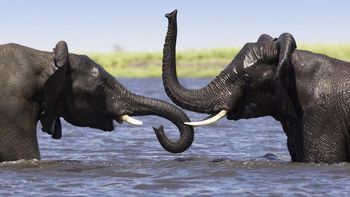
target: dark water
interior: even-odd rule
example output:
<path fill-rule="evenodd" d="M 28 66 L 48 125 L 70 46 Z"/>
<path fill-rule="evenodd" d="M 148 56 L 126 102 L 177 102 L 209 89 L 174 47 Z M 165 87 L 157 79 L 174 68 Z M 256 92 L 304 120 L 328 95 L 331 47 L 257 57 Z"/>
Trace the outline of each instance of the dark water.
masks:
<path fill-rule="evenodd" d="M 148 116 L 138 118 L 144 121 L 144 126 L 135 127 L 123 124 L 118 126 L 114 132 L 104 132 L 92 129 L 75 127 L 65 123 L 62 140 L 53 140 L 46 134 L 38 130 L 42 161 L 21 161 L 0 163 L 0 196 L 142 196 L 350 196 L 350 165 L 346 163 L 334 164 L 335 165 L 291 163 L 286 147 L 286 138 L 278 122 L 268 117 L 250 120 L 234 121 L 222 120 L 215 125 L 195 129 L 195 140 L 191 148 L 184 153 L 176 155 L 168 153 L 161 148 L 151 127 L 164 124 L 170 136 L 177 137 L 177 130 L 172 124 L 160 118 Z M 130 89 L 143 95 L 169 100 L 164 93 L 161 79 L 120 79 L 120 81 Z M 209 81 L 204 79 L 184 79 L 183 83 L 188 87 L 199 87 Z M 194 121 L 205 117 L 200 114 L 188 113 Z"/>

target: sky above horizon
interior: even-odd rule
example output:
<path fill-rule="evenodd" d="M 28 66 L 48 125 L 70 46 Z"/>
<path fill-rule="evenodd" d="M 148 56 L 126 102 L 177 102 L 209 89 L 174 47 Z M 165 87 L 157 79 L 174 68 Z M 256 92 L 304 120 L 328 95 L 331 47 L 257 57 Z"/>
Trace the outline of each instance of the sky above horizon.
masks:
<path fill-rule="evenodd" d="M 11 0 L 11 1 L 0 1 L 1 10 L 0 15 L 2 23 L 0 40 L 1 44 L 13 42 L 32 47 L 37 49 L 50 51 L 59 40 L 66 40 L 71 52 L 100 52 L 111 51 L 118 47 L 128 51 L 161 51 L 163 46 L 167 27 L 167 21 L 164 14 L 178 8 L 178 34 L 177 49 L 209 48 L 242 46 L 246 42 L 256 41 L 260 34 L 266 33 L 277 38 L 282 32 L 290 32 L 295 38 L 298 43 L 350 43 L 350 14 L 349 9 L 350 1 L 305 1 L 297 0 L 284 2 L 275 0 L 265 1 L 241 1 L 219 0 L 215 1 L 185 0 L 172 1 L 168 0 L 152 0 L 148 1 L 126 0 L 122 1 L 116 0 L 86 1 L 88 0 L 32 1 Z"/>

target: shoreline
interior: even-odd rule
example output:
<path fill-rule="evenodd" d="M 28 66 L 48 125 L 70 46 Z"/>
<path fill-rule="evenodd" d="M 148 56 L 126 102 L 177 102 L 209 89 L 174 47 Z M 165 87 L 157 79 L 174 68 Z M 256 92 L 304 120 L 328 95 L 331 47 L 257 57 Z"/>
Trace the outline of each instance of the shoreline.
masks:
<path fill-rule="evenodd" d="M 161 77 L 162 71 L 162 52 L 134 52 L 116 51 L 118 52 L 98 53 L 87 53 L 88 56 L 105 68 L 108 72 L 117 77 L 128 78 L 157 78 Z M 177 69 L 178 77 L 193 78 L 200 78 L 215 77 L 222 71 L 225 66 L 229 64 L 241 48 L 235 47 L 231 48 L 225 48 L 203 49 L 177 51 Z M 307 50 L 316 53 L 320 53 L 335 58 L 346 61 L 350 61 L 350 44 L 300 44 L 297 49 L 302 50 Z"/>

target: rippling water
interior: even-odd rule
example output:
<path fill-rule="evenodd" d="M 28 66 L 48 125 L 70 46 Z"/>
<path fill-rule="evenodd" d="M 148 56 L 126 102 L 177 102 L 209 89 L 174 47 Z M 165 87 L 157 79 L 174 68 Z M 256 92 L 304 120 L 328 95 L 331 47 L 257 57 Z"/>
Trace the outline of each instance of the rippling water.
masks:
<path fill-rule="evenodd" d="M 151 127 L 164 124 L 168 134 L 176 138 L 178 129 L 169 122 L 157 117 L 148 116 L 139 118 L 144 121 L 144 126 L 134 127 L 127 125 L 118 125 L 114 132 L 104 132 L 88 128 L 75 127 L 64 122 L 63 136 L 61 140 L 54 140 L 49 136 L 38 129 L 38 135 L 42 161 L 21 161 L 0 163 L 0 196 L 126 196 L 246 196 L 348 196 L 350 189 L 350 165 L 346 163 L 329 165 L 325 164 L 313 164 L 291 163 L 286 146 L 286 138 L 278 122 L 268 117 L 256 119 L 235 121 L 222 120 L 215 125 L 195 129 L 195 140 L 191 148 L 184 153 L 175 155 L 164 151 L 159 144 Z M 165 94 L 160 79 L 119 79 L 123 84 L 137 93 L 169 101 Z M 194 88 L 203 86 L 210 79 L 182 79 L 184 86 Z M 204 115 L 187 112 L 192 120 L 202 119 Z"/>

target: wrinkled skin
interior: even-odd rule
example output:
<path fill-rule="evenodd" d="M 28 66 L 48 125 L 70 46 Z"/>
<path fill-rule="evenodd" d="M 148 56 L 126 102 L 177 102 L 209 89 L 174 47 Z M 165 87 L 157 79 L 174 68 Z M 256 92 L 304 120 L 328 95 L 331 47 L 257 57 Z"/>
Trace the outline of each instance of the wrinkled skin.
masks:
<path fill-rule="evenodd" d="M 0 161 L 5 161 L 23 159 L 40 159 L 40 156 L 36 133 L 36 126 L 39 119 L 43 127 L 42 130 L 50 134 L 56 139 L 61 138 L 61 125 L 59 117 L 63 117 L 66 121 L 76 126 L 96 128 L 105 131 L 114 130 L 113 121 L 123 122 L 119 118 L 126 115 L 132 116 L 155 115 L 163 117 L 174 123 L 180 131 L 180 138 L 174 142 L 170 141 L 165 134 L 162 126 L 154 129 L 160 143 L 167 151 L 175 153 L 185 151 L 191 144 L 193 140 L 193 128 L 182 123 L 189 120 L 185 113 L 175 106 L 160 100 L 140 96 L 130 92 L 112 76 L 99 65 L 86 56 L 68 53 L 68 47 L 64 41 L 60 41 L 56 46 L 53 53 L 35 50 L 30 48 L 15 44 L 0 45 L 0 75 L 1 79 L 0 88 Z"/>
<path fill-rule="evenodd" d="M 330 163 L 350 161 L 349 141 L 350 105 L 350 63 L 338 60 L 321 54 L 317 54 L 307 51 L 297 50 L 294 38 L 288 33 L 283 34 L 276 40 L 265 34 L 261 35 L 257 42 L 246 44 L 232 61 L 215 79 L 206 86 L 197 90 L 188 90 L 179 83 L 176 74 L 175 51 L 177 28 L 176 11 L 166 15 L 169 21 L 167 36 L 165 40 L 163 62 L 163 80 L 166 92 L 173 102 L 186 109 L 201 113 L 215 114 L 222 110 L 228 110 L 227 119 L 233 120 L 253 118 L 265 116 L 271 116 L 281 123 L 284 131 L 287 136 L 287 144 L 292 160 L 296 162 L 323 162 Z"/>

